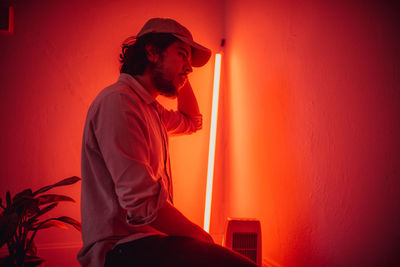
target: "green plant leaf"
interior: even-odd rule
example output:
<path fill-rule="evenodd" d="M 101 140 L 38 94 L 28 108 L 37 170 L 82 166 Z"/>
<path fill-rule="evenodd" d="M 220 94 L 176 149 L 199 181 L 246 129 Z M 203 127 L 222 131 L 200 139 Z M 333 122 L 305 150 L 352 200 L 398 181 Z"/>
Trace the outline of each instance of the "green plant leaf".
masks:
<path fill-rule="evenodd" d="M 41 188 L 33 193 L 33 195 L 37 195 L 45 192 L 55 187 L 69 185 L 73 184 L 82 179 L 78 178 L 80 177 L 75 176 L 68 178 L 67 178 L 60 181 L 52 185 L 46 186 Z"/>
<path fill-rule="evenodd" d="M 31 218 L 20 225 L 22 226 L 21 227 L 25 228 L 26 229 L 31 230 L 35 227 L 33 226 L 38 224 L 37 223 L 39 220 L 36 218 Z"/>
<path fill-rule="evenodd" d="M 68 178 L 62 180 L 54 185 L 55 186 L 59 186 L 70 185 L 75 183 L 81 180 L 79 177 L 75 176 Z"/>
<path fill-rule="evenodd" d="M 65 223 L 67 223 L 71 225 L 76 229 L 79 231 L 81 231 L 81 223 L 78 221 L 72 218 L 66 216 L 62 216 L 57 218 L 56 219 Z"/>
<path fill-rule="evenodd" d="M 55 227 L 63 229 L 68 229 L 68 228 L 65 224 L 61 222 L 56 219 L 49 219 L 45 221 L 37 226 L 35 229 L 36 230 L 47 229 L 45 228 Z"/>
<path fill-rule="evenodd" d="M 17 202 L 18 200 L 22 198 L 26 198 L 28 197 L 33 198 L 33 194 L 31 189 L 26 189 L 22 191 L 21 192 L 16 194 L 13 198 L 13 202 Z"/>
<path fill-rule="evenodd" d="M 71 198 L 69 197 L 64 195 L 48 194 L 46 195 L 42 195 L 37 197 L 36 199 L 39 201 L 39 205 L 42 205 L 56 202 L 65 201 L 76 202 Z"/>
<path fill-rule="evenodd" d="M 17 199 L 16 197 L 13 203 L 14 210 L 21 216 L 29 215 L 27 216 L 29 216 L 38 212 L 39 210 L 39 201 L 30 196 L 19 196 Z"/>
<path fill-rule="evenodd" d="M 26 240 L 26 244 L 25 251 L 26 255 L 35 256 L 37 256 L 37 249 L 36 245 L 34 241 L 28 238 Z"/>
<path fill-rule="evenodd" d="M 2 247 L 7 241 L 11 240 L 18 227 L 18 216 L 15 212 L 11 214 L 4 214 L 0 216 L 0 247 Z"/>
<path fill-rule="evenodd" d="M 78 221 L 72 218 L 65 216 L 60 216 L 62 217 L 48 219 L 40 224 L 34 228 L 35 231 L 39 230 L 52 227 L 56 227 L 64 229 L 67 229 L 66 225 L 64 223 L 70 224 L 71 225 L 76 229 L 79 231 L 81 231 L 81 223 Z"/>
<path fill-rule="evenodd" d="M 36 214 L 36 215 L 33 216 L 32 219 L 35 219 L 44 214 L 55 208 L 58 204 L 59 203 L 54 203 L 49 205 L 44 207 L 44 208 L 39 210 Z"/>
<path fill-rule="evenodd" d="M 37 266 L 44 262 L 45 261 L 41 258 L 37 256 L 29 255 L 25 255 L 24 260 L 24 267 L 26 263 L 29 263 L 29 266 Z"/>

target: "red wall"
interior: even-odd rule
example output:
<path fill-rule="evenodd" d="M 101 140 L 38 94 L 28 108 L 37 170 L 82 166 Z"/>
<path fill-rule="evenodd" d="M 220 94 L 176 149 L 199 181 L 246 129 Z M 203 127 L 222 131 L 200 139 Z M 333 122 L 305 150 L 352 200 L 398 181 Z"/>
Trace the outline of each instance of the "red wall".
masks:
<path fill-rule="evenodd" d="M 226 215 L 236 217 L 254 217 L 261 219 L 263 236 L 263 254 L 266 262 L 271 261 L 284 266 L 386 266 L 400 261 L 397 255 L 400 236 L 400 138 L 400 54 L 399 5 L 376 1 L 269 1 L 234 1 L 226 1 L 226 29 L 227 45 L 225 65 L 227 100 L 224 108 L 230 123 L 229 130 L 224 133 L 230 141 L 225 154 L 229 156 L 228 203 Z"/>
<path fill-rule="evenodd" d="M 381 266 L 395 262 L 396 245 L 400 240 L 400 175 L 399 171 L 400 161 L 400 67 L 398 6 L 377 1 L 292 1 L 231 0 L 227 1 L 95 1 L 7 1 L 15 6 L 15 35 L 0 35 L 0 160 L 0 194 L 3 198 L 7 189 L 14 193 L 28 187 L 37 188 L 65 177 L 80 174 L 80 145 L 84 120 L 88 106 L 99 91 L 117 79 L 119 46 L 125 38 L 136 33 L 148 18 L 158 16 L 175 18 L 190 28 L 196 39 L 217 52 L 221 38 L 226 37 L 226 47 L 223 53 L 223 78 L 221 88 L 211 232 L 215 239 L 221 242 L 226 216 L 259 218 L 262 222 L 264 263 L 279 266 Z M 191 136 L 172 138 L 170 144 L 177 207 L 198 224 L 202 225 L 207 162 L 213 63 L 213 58 L 205 67 L 195 70 L 191 78 L 204 118 L 204 130 Z M 61 266 L 73 266 L 77 264 L 74 258 L 81 241 L 77 231 L 56 229 L 39 232 L 37 239 L 40 254 Z M 76 198 L 77 203 L 62 203 L 52 215 L 69 215 L 79 219 L 80 186 L 55 190 Z M 161 99 L 166 106 L 174 107 L 174 101 Z"/>

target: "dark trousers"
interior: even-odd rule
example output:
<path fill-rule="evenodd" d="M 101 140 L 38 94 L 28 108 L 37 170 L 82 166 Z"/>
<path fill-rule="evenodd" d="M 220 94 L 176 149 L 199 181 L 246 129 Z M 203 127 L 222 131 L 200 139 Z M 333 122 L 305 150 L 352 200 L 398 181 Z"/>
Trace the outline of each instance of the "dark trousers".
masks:
<path fill-rule="evenodd" d="M 201 266 L 205 266 L 210 267 L 215 266 L 235 266 L 239 267 L 243 266 L 256 267 L 254 263 L 240 254 L 225 248 L 219 245 L 215 244 L 206 243 L 192 238 L 176 236 L 164 236 L 159 235 L 148 237 L 130 242 L 118 245 L 112 250 L 107 253 L 105 267 L 131 267 L 136 266 L 140 267 L 155 266 L 165 267 L 190 266 L 194 267 Z"/>

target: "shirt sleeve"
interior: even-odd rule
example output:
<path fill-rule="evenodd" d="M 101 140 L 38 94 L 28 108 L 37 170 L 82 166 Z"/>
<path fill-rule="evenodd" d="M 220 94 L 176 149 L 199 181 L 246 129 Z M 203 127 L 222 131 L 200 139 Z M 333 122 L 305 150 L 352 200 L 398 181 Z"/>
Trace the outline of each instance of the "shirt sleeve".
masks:
<path fill-rule="evenodd" d="M 180 111 L 168 110 L 163 107 L 158 103 L 158 109 L 160 113 L 161 119 L 167 130 L 169 135 L 191 134 L 201 129 L 202 127 L 202 116 L 201 114 L 193 116 L 193 115 L 190 116 Z"/>
<path fill-rule="evenodd" d="M 100 150 L 106 166 L 113 180 L 117 197 L 122 208 L 126 210 L 128 222 L 135 225 L 142 225 L 151 223 L 156 218 L 158 210 L 166 203 L 168 195 L 165 185 L 161 177 L 155 177 L 149 162 L 150 153 L 149 143 L 151 136 L 148 126 L 141 111 L 130 97 L 121 93 L 115 92 L 105 97 L 98 107 L 93 124 L 95 129 L 94 130 Z"/>

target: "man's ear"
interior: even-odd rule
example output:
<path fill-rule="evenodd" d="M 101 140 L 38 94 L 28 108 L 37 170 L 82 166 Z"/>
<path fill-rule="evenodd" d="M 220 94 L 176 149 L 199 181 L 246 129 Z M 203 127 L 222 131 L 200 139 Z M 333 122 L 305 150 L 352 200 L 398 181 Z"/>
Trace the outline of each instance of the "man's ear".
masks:
<path fill-rule="evenodd" d="M 146 54 L 148 60 L 153 63 L 157 62 L 159 58 L 159 54 L 157 50 L 153 45 L 149 44 L 145 46 Z"/>

